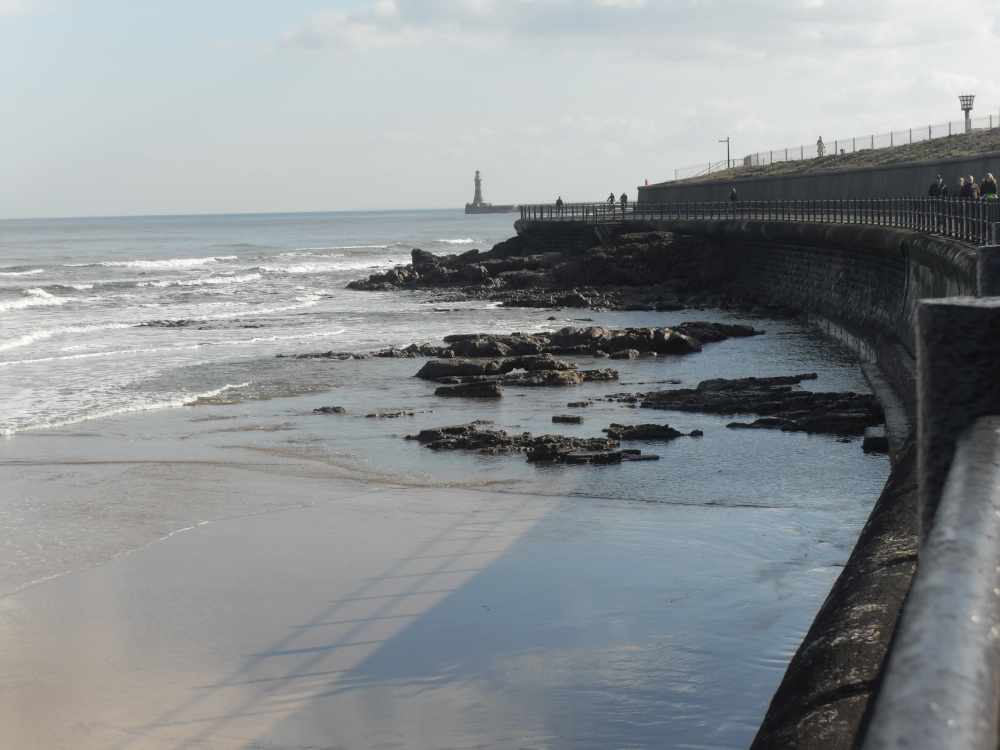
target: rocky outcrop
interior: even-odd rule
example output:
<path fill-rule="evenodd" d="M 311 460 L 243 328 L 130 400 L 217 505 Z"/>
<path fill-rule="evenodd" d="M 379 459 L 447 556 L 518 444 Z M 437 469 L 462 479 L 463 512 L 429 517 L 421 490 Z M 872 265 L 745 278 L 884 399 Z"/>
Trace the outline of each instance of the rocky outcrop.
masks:
<path fill-rule="evenodd" d="M 610 396 L 610 400 L 639 404 L 643 408 L 710 413 L 723 415 L 758 414 L 762 417 L 750 423 L 732 422 L 729 427 L 777 429 L 844 436 L 861 436 L 866 428 L 881 424 L 884 420 L 881 408 L 872 395 L 847 392 L 836 393 L 808 391 L 797 387 L 802 380 L 816 379 L 815 373 L 771 378 L 715 379 L 701 382 L 695 389 L 671 389 L 639 394 L 617 394 Z"/>
<path fill-rule="evenodd" d="M 373 353 L 327 352 L 296 354 L 294 358 L 347 359 L 435 357 L 444 360 L 504 359 L 499 372 L 523 369 L 532 372 L 537 370 L 570 369 L 574 366 L 556 360 L 557 355 L 606 355 L 617 352 L 635 352 L 635 356 L 642 354 L 688 354 L 700 351 L 703 345 L 731 338 L 759 335 L 765 332 L 747 325 L 696 321 L 689 321 L 670 327 L 635 327 L 612 329 L 600 326 L 571 326 L 552 331 L 533 333 L 488 334 L 484 333 L 447 335 L 443 339 L 445 346 L 414 343 L 402 348 L 396 347 Z M 494 374 L 490 372 L 474 372 L 475 368 L 491 366 L 475 364 L 457 364 L 450 367 L 459 368 L 433 377 L 443 377 L 447 375 Z M 450 365 L 428 363 L 428 367 L 446 370 Z M 473 368 L 471 372 L 459 372 L 462 367 Z"/>
<path fill-rule="evenodd" d="M 529 462 L 545 462 L 579 464 L 604 464 L 619 463 L 624 460 L 641 460 L 642 454 L 634 450 L 625 452 L 618 449 L 619 441 L 609 438 L 580 438 L 558 435 L 534 436 L 527 432 L 512 436 L 502 430 L 480 429 L 481 422 L 421 430 L 418 434 L 405 436 L 410 440 L 416 440 L 434 450 L 466 450 L 485 453 L 524 453 Z"/>
<path fill-rule="evenodd" d="M 685 434 L 665 424 L 649 424 L 625 425 L 613 423 L 610 427 L 602 430 L 611 438 L 618 440 L 658 440 L 663 441 L 672 440 Z M 699 436 L 701 431 L 695 431 Z"/>
<path fill-rule="evenodd" d="M 504 388 L 500 384 L 493 382 L 472 382 L 455 385 L 438 387 L 434 392 L 436 396 L 450 397 L 481 398 L 502 398 L 505 393 Z"/>
<path fill-rule="evenodd" d="M 637 309 L 679 309 L 696 296 L 716 288 L 727 276 L 723 254 L 714 245 L 698 237 L 657 231 L 641 231 L 613 237 L 600 237 L 592 229 L 572 236 L 517 235 L 487 251 L 472 250 L 459 255 L 435 255 L 419 249 L 412 250 L 410 264 L 349 283 L 349 289 L 376 291 L 420 289 L 445 289 L 469 297 L 494 299 L 511 306 Z"/>

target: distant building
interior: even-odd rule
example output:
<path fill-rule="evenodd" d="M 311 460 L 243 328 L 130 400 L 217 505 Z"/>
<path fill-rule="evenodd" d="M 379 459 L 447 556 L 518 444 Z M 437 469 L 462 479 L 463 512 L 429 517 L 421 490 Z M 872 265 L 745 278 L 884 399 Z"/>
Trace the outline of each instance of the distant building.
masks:
<path fill-rule="evenodd" d="M 518 208 L 516 204 L 502 204 L 495 205 L 485 202 L 482 196 L 480 171 L 476 170 L 474 178 L 475 190 L 473 202 L 465 204 L 465 214 L 493 213 L 506 213 L 515 211 Z"/>

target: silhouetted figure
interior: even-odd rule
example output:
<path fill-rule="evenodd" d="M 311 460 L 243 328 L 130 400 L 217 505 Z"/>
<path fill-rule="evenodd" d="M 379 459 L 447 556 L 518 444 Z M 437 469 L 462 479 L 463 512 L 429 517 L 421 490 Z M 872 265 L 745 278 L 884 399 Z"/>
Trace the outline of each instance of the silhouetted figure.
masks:
<path fill-rule="evenodd" d="M 560 195 L 556 200 L 555 207 L 556 205 L 557 214 L 561 216 L 563 213 L 563 202 Z"/>
<path fill-rule="evenodd" d="M 737 195 L 737 191 L 735 187 L 733 187 L 729 195 L 728 200 L 731 202 L 736 202 L 738 199 Z"/>
<path fill-rule="evenodd" d="M 997 196 L 998 192 L 998 184 L 992 173 L 988 173 L 981 183 L 979 192 L 981 196 L 985 198 L 986 196 L 991 195 Z"/>
<path fill-rule="evenodd" d="M 817 141 L 817 156 L 821 158 L 821 157 L 825 156 L 826 150 L 825 144 L 824 144 L 821 135 Z"/>
<path fill-rule="evenodd" d="M 927 195 L 930 197 L 939 197 L 942 195 L 946 194 L 947 190 L 942 176 L 938 175 L 935 181 L 930 186 Z"/>
<path fill-rule="evenodd" d="M 960 197 L 968 199 L 978 199 L 980 194 L 979 187 L 975 182 L 973 175 L 968 175 L 961 190 Z"/>
<path fill-rule="evenodd" d="M 624 219 L 627 207 L 628 198 L 627 194 L 623 192 L 620 198 L 621 207 Z"/>

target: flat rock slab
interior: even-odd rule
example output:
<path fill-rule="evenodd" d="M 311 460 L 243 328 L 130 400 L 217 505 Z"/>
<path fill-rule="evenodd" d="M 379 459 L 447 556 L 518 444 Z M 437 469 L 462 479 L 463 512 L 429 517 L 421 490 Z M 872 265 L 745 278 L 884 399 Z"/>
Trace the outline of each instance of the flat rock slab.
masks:
<path fill-rule="evenodd" d="M 861 436 L 866 429 L 883 423 L 884 419 L 881 408 L 872 394 L 810 391 L 798 387 L 801 381 L 816 379 L 815 373 L 767 378 L 719 379 L 705 380 L 693 389 L 670 389 L 638 394 L 619 394 L 608 396 L 609 400 L 630 403 L 638 401 L 643 408 L 721 414 L 757 414 L 761 417 L 752 422 L 734 422 L 727 426 L 735 428 L 774 429 L 841 436 Z"/>

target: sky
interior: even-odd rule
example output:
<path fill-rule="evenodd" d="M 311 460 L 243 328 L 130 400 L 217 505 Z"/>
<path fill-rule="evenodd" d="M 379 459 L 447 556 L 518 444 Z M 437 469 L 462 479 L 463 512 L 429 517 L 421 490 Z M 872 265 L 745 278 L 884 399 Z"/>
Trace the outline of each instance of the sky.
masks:
<path fill-rule="evenodd" d="M 676 170 L 726 159 L 728 137 L 731 156 L 825 142 L 962 120 L 958 94 L 976 94 L 973 118 L 1000 113 L 1000 86 L 989 62 L 1000 47 L 1000 3 L 927 0 L 223 0 L 0 0 L 0 218 L 290 212 L 384 209 L 460 208 L 473 198 L 475 170 L 482 171 L 484 199 L 493 203 L 584 202 L 626 192 L 635 200 L 638 185 L 674 179 Z"/>

